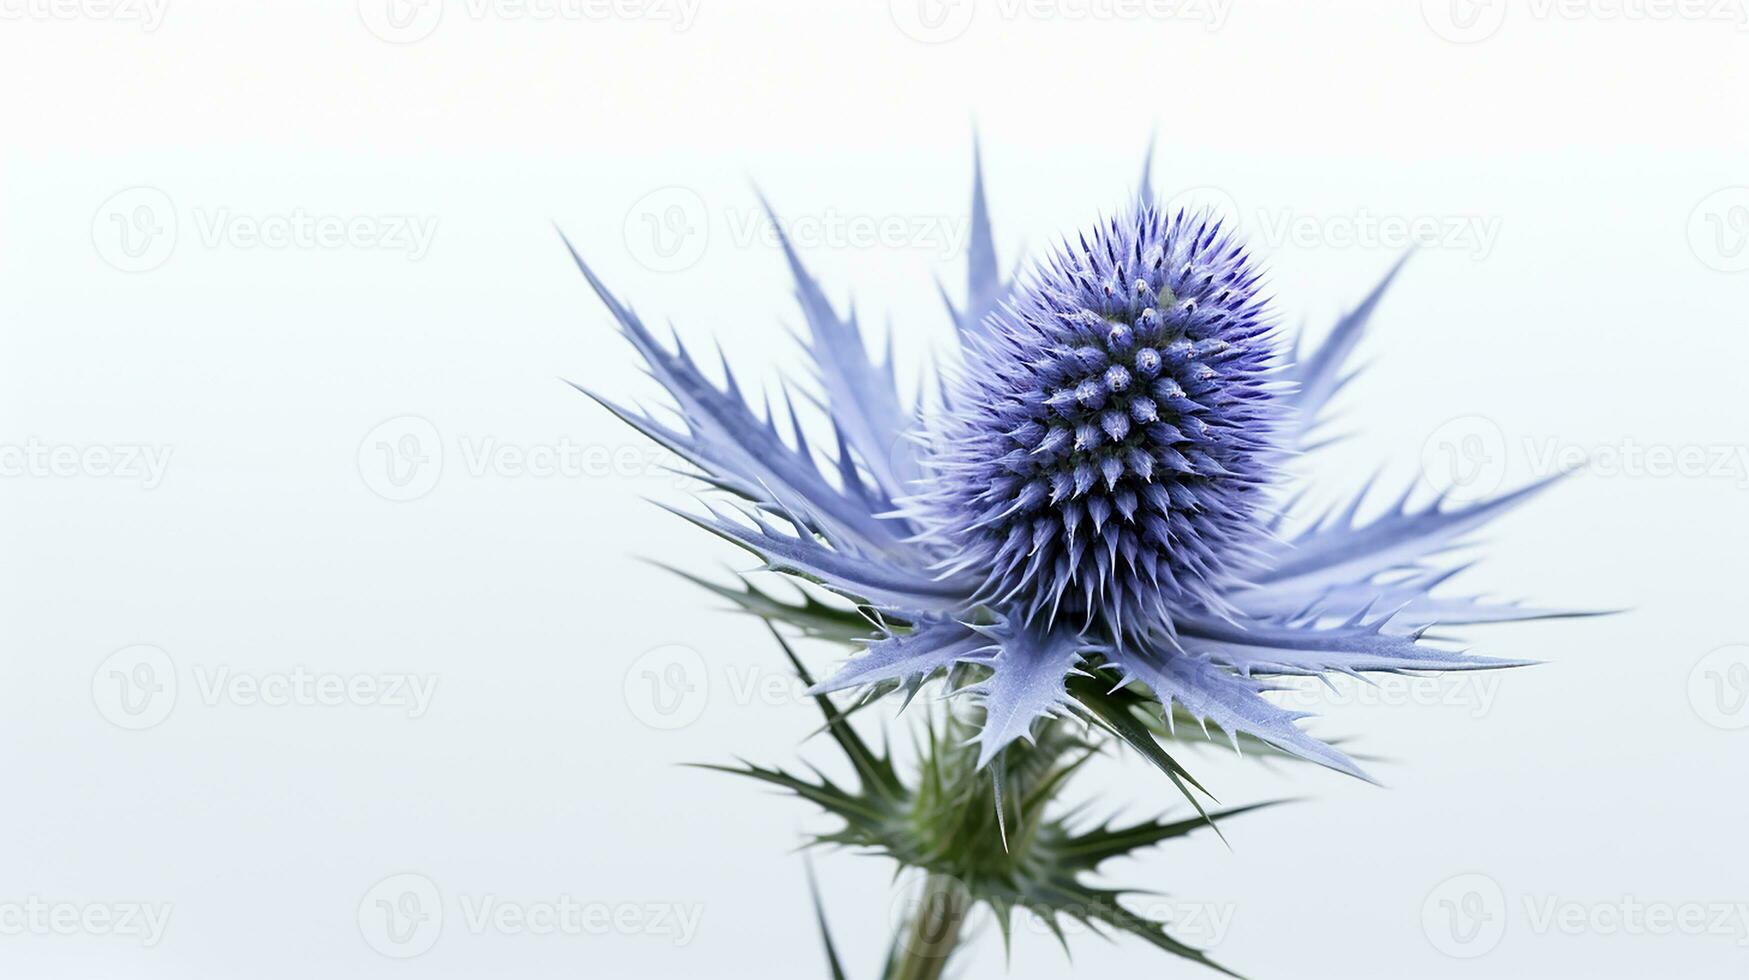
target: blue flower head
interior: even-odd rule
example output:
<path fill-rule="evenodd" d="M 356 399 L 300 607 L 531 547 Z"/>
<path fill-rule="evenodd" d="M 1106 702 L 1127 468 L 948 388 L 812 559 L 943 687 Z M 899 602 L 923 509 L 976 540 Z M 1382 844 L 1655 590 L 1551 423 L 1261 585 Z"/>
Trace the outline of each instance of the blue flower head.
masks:
<path fill-rule="evenodd" d="M 1118 640 L 1128 631 L 1145 641 L 1170 637 L 1175 607 L 1227 612 L 1225 596 L 1256 563 L 1269 509 L 1265 497 L 1277 460 L 1279 354 L 1256 272 L 1239 243 L 1210 216 L 1165 213 L 1142 202 L 1059 251 L 969 341 L 948 409 L 936 424 L 936 445 L 911 512 L 949 556 L 939 568 L 981 577 L 976 599 L 1030 623 L 1065 618 L 1084 630 L 1099 627 Z"/>
<path fill-rule="evenodd" d="M 1432 560 L 1549 481 L 1492 499 L 1448 507 L 1442 498 L 1411 507 L 1409 492 L 1374 516 L 1359 518 L 1368 487 L 1290 536 L 1282 516 L 1303 494 L 1278 467 L 1283 456 L 1316 449 L 1331 397 L 1353 376 L 1346 364 L 1399 266 L 1315 344 L 1279 345 L 1255 265 L 1235 237 L 1210 216 L 1159 211 L 1145 185 L 1130 209 L 1062 247 L 1018 286 L 999 276 L 981 178 L 975 181 L 965 306 L 949 309 L 961 343 L 939 405 L 927 411 L 901 397 L 892 362 L 872 357 L 854 314 L 842 314 L 780 235 L 807 328 L 804 338 L 833 445 L 816 449 L 792 409 L 755 411 L 725 361 L 723 382 L 712 381 L 677 337 L 668 347 L 577 258 L 578 266 L 679 410 L 679 426 L 598 398 L 619 417 L 688 461 L 714 490 L 709 516 L 675 512 L 757 554 L 769 568 L 821 585 L 858 603 L 882 628 L 817 692 L 917 686 L 959 666 L 975 678 L 953 692 L 981 703 L 980 766 L 1047 716 L 1074 712 L 1138 744 L 1101 700 L 1113 686 L 1133 688 L 1175 713 L 1357 776 L 1363 774 L 1348 756 L 1298 727 L 1302 716 L 1265 698 L 1275 677 L 1496 668 L 1523 663 L 1468 655 L 1430 641 L 1427 629 L 1572 614 L 1449 593 L 1452 572 Z M 763 616 L 786 615 L 808 629 L 817 607 L 789 607 L 761 593 L 718 589 Z"/>

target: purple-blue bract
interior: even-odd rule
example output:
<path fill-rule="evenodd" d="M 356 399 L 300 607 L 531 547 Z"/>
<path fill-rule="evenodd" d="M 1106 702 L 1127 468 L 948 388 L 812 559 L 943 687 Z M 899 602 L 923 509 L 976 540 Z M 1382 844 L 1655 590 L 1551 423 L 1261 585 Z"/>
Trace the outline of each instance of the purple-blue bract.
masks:
<path fill-rule="evenodd" d="M 1068 710 L 1067 677 L 1094 668 L 1202 721 L 1360 777 L 1354 761 L 1296 725 L 1303 716 L 1264 698 L 1273 677 L 1493 668 L 1523 663 L 1472 656 L 1428 641 L 1427 628 L 1574 614 L 1435 592 L 1455 573 L 1429 561 L 1555 478 L 1491 499 L 1447 507 L 1443 496 L 1411 507 L 1411 491 L 1364 520 L 1359 517 L 1369 486 L 1290 536 L 1282 515 L 1305 488 L 1284 486 L 1280 457 L 1317 448 L 1328 403 L 1353 375 L 1346 366 L 1397 267 L 1316 344 L 1279 348 L 1251 259 L 1210 216 L 1159 211 L 1145 182 L 1133 205 L 1062 248 L 1018 287 L 998 274 L 981 176 L 975 181 L 965 306 L 949 309 L 961 342 L 941 402 L 926 409 L 903 398 L 891 362 L 872 357 L 854 314 L 841 314 L 782 238 L 808 329 L 804 339 L 833 447 L 816 450 L 794 413 L 755 412 L 724 360 L 724 383 L 713 382 L 677 338 L 671 351 L 577 258 L 578 266 L 679 409 L 679 427 L 597 398 L 619 417 L 689 461 L 715 491 L 708 516 L 675 512 L 761 556 L 769 569 L 799 576 L 855 600 L 890 625 L 814 693 L 897 684 L 909 690 L 957 664 L 979 664 L 989 675 L 958 693 L 982 701 L 981 766 L 1045 716 Z"/>

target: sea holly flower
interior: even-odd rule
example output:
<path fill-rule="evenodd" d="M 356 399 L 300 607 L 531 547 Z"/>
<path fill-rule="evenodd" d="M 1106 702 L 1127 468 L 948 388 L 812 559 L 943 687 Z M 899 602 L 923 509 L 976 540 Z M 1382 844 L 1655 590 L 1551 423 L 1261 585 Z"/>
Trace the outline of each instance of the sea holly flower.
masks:
<path fill-rule="evenodd" d="M 783 411 L 755 410 L 724 359 L 722 383 L 711 380 L 677 336 L 669 348 L 579 258 L 578 266 L 679 410 L 678 426 L 598 398 L 621 418 L 688 461 L 715 490 L 708 517 L 675 512 L 755 553 L 772 569 L 824 587 L 857 603 L 868 616 L 864 649 L 813 692 L 916 690 L 929 679 L 951 674 L 949 691 L 982 707 L 976 767 L 990 766 L 1015 740 L 1035 738 L 1041 719 L 1071 714 L 1101 725 L 1181 780 L 1184 775 L 1114 698 L 1118 691 L 1156 701 L 1166 724 L 1182 717 L 1363 778 L 1351 757 L 1298 727 L 1302 716 L 1266 699 L 1275 677 L 1501 668 L 1524 663 L 1457 652 L 1430 640 L 1428 628 L 1568 615 L 1444 592 L 1450 572 L 1430 562 L 1549 481 L 1487 501 L 1409 505 L 1409 492 L 1377 517 L 1357 519 L 1369 487 L 1304 531 L 1287 535 L 1285 511 L 1298 494 L 1282 460 L 1317 447 L 1330 400 L 1352 376 L 1347 363 L 1399 265 L 1319 342 L 1288 349 L 1258 265 L 1235 234 L 1211 214 L 1162 209 L 1145 184 L 1131 204 L 1067 240 L 1017 282 L 999 276 L 981 178 L 975 181 L 966 302 L 949 308 L 960 340 L 958 357 L 937 367 L 946 381 L 937 404 L 914 404 L 902 397 L 891 355 L 874 358 L 854 314 L 841 313 L 779 232 L 806 323 L 813 387 L 834 445 L 817 451 L 787 396 Z M 818 631 L 855 635 L 861 622 L 819 604 L 797 607 L 756 591 L 718 590 L 752 611 Z"/>

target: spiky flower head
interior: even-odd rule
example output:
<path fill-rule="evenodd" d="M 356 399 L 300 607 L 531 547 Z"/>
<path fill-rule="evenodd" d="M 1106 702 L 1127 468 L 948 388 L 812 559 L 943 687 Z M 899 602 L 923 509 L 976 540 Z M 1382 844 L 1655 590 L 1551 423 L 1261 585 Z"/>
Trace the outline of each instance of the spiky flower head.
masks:
<path fill-rule="evenodd" d="M 970 344 L 943 420 L 915 512 L 951 556 L 941 568 L 980 576 L 979 599 L 1049 623 L 1064 615 L 1082 629 L 1101 624 L 1109 634 L 1169 635 L 1175 607 L 1226 611 L 1222 595 L 1251 560 L 1264 521 L 1264 495 L 1277 455 L 1275 432 L 1280 412 L 1272 387 L 1280 362 L 1258 273 L 1238 240 L 1209 215 L 1169 213 L 1142 202 L 1063 247 L 997 310 Z"/>
<path fill-rule="evenodd" d="M 666 345 L 577 257 L 578 266 L 678 410 L 678 424 L 602 400 L 612 412 L 689 462 L 710 487 L 709 516 L 678 511 L 784 573 L 854 601 L 851 608 L 698 582 L 753 614 L 860 650 L 820 684 L 790 655 L 856 772 L 859 790 L 752 766 L 745 773 L 791 790 L 844 819 L 844 828 L 820 841 L 881 852 L 948 885 L 946 907 L 1032 908 L 1052 924 L 1069 919 L 1128 931 L 1178 955 L 1209 962 L 1083 879 L 1106 858 L 1186 832 L 1195 821 L 1087 828 L 1046 812 L 1065 781 L 1107 738 L 1127 746 L 1163 773 L 1206 819 L 1201 786 L 1177 761 L 1178 741 L 1197 728 L 1256 755 L 1290 755 L 1364 778 L 1354 759 L 1299 727 L 1303 715 L 1268 698 L 1282 678 L 1484 669 L 1524 664 L 1451 650 L 1427 628 L 1549 618 L 1573 613 L 1440 592 L 1450 576 L 1435 560 L 1549 481 L 1467 505 L 1411 504 L 1412 491 L 1362 520 L 1368 486 L 1322 516 L 1290 513 L 1305 488 L 1277 494 L 1279 458 L 1319 446 L 1332 397 L 1354 376 L 1348 364 L 1396 269 L 1319 340 L 1279 350 L 1255 265 L 1212 217 L 1160 212 L 1145 177 L 1133 208 L 1062 247 L 1018 285 L 999 275 L 981 177 L 975 179 L 964 305 L 950 310 L 961 344 L 938 372 L 951 378 L 937 406 L 903 398 L 892 360 L 873 357 L 854 315 L 840 313 L 779 230 L 802 310 L 814 398 L 835 444 L 822 453 L 795 415 L 754 408 L 725 362 L 717 382 L 678 339 Z M 911 783 L 857 738 L 831 693 L 915 692 L 936 678 L 956 701 Z M 905 976 L 939 976 L 959 931 L 951 916 L 917 913 L 906 930 L 929 940 L 906 957 Z"/>
<path fill-rule="evenodd" d="M 1139 697 L 1172 738 L 1179 717 L 1359 776 L 1355 760 L 1298 727 L 1302 715 L 1267 698 L 1282 677 L 1496 668 L 1524 663 L 1453 651 L 1426 629 L 1563 616 L 1567 612 L 1437 593 L 1450 576 L 1433 561 L 1548 482 L 1461 506 L 1410 505 L 1410 493 L 1362 521 L 1367 488 L 1290 536 L 1275 509 L 1305 490 L 1277 494 L 1279 456 L 1314 449 L 1366 325 L 1397 269 L 1319 340 L 1280 351 L 1255 267 L 1237 241 L 1209 216 L 1161 213 L 1145 183 L 1132 208 L 1061 248 L 1018 285 L 999 276 L 981 179 L 975 182 L 964 307 L 952 310 L 960 354 L 940 367 L 954 380 L 933 412 L 902 397 L 892 361 L 873 358 L 854 314 L 841 314 L 780 232 L 802 310 L 815 397 L 836 444 L 822 454 L 796 418 L 754 409 L 731 372 L 714 382 L 682 343 L 665 344 L 578 259 L 579 267 L 679 410 L 679 425 L 605 402 L 618 415 L 692 464 L 719 495 L 689 519 L 760 556 L 765 567 L 835 591 L 868 615 L 788 604 L 759 592 L 718 589 L 748 610 L 817 634 L 859 638 L 863 649 L 813 692 L 915 690 L 936 677 L 980 708 L 978 768 L 1066 713 L 1099 725 L 1179 781 L 1187 778 L 1122 696 Z"/>

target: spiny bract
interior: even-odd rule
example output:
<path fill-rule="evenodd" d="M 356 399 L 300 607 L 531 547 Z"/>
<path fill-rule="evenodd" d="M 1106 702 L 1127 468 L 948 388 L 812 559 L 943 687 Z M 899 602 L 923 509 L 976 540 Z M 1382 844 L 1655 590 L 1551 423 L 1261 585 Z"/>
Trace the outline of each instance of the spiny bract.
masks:
<path fill-rule="evenodd" d="M 981 576 L 978 600 L 1016 608 L 1027 621 L 1066 615 L 1085 629 L 1103 621 L 1116 636 L 1128 628 L 1146 641 L 1168 638 L 1175 605 L 1227 611 L 1222 594 L 1255 558 L 1265 519 L 1263 493 L 1272 473 L 1279 412 L 1271 389 L 1279 360 L 1255 271 L 1239 243 L 1209 217 L 1165 214 L 1144 203 L 1059 252 L 1014 298 L 993 313 L 969 345 L 913 514 L 951 556 L 938 568 Z"/>
<path fill-rule="evenodd" d="M 958 666 L 952 691 L 981 703 L 980 768 L 1045 717 L 1071 714 L 1100 724 L 1180 780 L 1184 775 L 1128 712 L 1112 709 L 1113 684 L 1146 693 L 1172 717 L 1183 716 L 1358 776 L 1353 760 L 1297 727 L 1301 716 L 1264 698 L 1273 677 L 1507 667 L 1519 662 L 1470 656 L 1429 642 L 1427 628 L 1572 614 L 1435 593 L 1453 574 L 1428 562 L 1549 481 L 1489 500 L 1447 507 L 1443 497 L 1412 508 L 1409 492 L 1374 517 L 1358 519 L 1367 488 L 1296 535 L 1283 534 L 1282 511 L 1302 494 L 1274 473 L 1277 454 L 1315 449 L 1328 402 L 1353 375 L 1346 365 L 1396 268 L 1317 344 L 1278 352 L 1250 260 L 1213 219 L 1159 211 L 1146 181 L 1129 210 L 1040 267 L 1020 289 L 998 274 L 981 177 L 974 181 L 965 306 L 951 309 L 963 356 L 943 368 L 958 379 L 929 410 L 902 397 L 892 362 L 872 358 L 854 314 L 841 315 L 780 233 L 808 329 L 804 338 L 835 447 L 817 452 L 791 406 L 784 436 L 775 411 L 755 412 L 725 362 L 723 383 L 712 381 L 677 338 L 671 351 L 572 253 L 583 273 L 679 409 L 681 426 L 602 401 L 620 417 L 685 459 L 730 500 L 706 517 L 676 512 L 759 555 L 767 565 L 857 601 L 882 627 L 862 652 L 814 692 L 917 686 Z M 843 629 L 812 604 L 792 608 L 761 593 L 719 589 L 751 611 L 814 631 Z"/>

